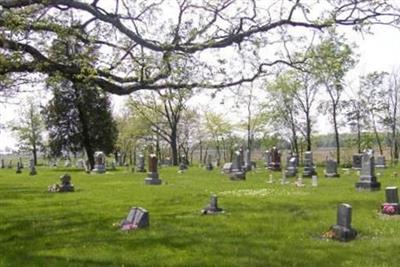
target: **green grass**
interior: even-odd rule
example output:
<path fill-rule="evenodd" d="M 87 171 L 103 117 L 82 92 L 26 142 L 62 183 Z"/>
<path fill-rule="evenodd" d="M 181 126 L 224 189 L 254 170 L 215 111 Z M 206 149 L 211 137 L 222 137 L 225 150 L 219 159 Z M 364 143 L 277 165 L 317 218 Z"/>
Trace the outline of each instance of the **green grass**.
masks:
<path fill-rule="evenodd" d="M 129 173 L 122 169 L 101 175 L 89 175 L 73 169 L 68 170 L 76 189 L 75 193 L 47 193 L 47 186 L 59 182 L 58 177 L 67 170 L 38 167 L 38 176 L 30 177 L 26 168 L 19 176 L 11 169 L 0 169 L 0 266 L 336 266 L 398 266 L 400 260 L 399 247 L 400 220 L 395 218 L 388 219 L 378 215 L 377 211 L 384 200 L 384 187 L 391 185 L 399 186 L 400 178 L 391 178 L 393 169 L 379 170 L 383 190 L 376 192 L 356 192 L 354 186 L 358 178 L 354 171 L 337 179 L 327 179 L 319 175 L 319 187 L 312 188 L 310 179 L 305 179 L 306 188 L 297 188 L 293 185 L 267 184 L 268 176 L 265 170 L 259 170 L 255 173 L 248 173 L 246 181 L 233 182 L 216 170 L 209 172 L 192 166 L 185 174 L 177 174 L 176 168 L 162 168 L 159 176 L 167 183 L 160 186 L 144 186 L 145 173 Z M 336 222 L 337 203 L 346 202 L 353 206 L 353 226 L 360 233 L 355 241 L 345 243 L 321 239 L 320 235 Z M 150 228 L 123 233 L 113 225 L 124 219 L 132 206 L 142 206 L 150 212 Z M 219 205 L 226 210 L 224 214 L 209 216 L 200 216 L 200 210 L 207 205 L 212 192 L 219 196 Z M 274 173 L 275 181 L 280 174 Z"/>

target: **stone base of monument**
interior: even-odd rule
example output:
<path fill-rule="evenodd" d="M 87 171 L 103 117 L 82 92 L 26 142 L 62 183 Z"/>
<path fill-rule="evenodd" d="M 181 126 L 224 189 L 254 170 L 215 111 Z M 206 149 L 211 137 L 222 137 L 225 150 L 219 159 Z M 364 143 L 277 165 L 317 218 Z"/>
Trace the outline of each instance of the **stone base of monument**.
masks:
<path fill-rule="evenodd" d="M 375 165 L 375 168 L 387 168 L 386 165 Z"/>
<path fill-rule="evenodd" d="M 347 242 L 352 240 L 356 238 L 357 234 L 357 232 L 355 229 L 349 228 L 339 225 L 333 225 L 330 230 L 330 231 L 332 234 L 331 238 L 342 242 Z"/>
<path fill-rule="evenodd" d="M 268 167 L 269 170 L 274 171 L 281 171 L 281 168 L 279 164 L 270 163 L 270 165 Z"/>
<path fill-rule="evenodd" d="M 154 185 L 159 185 L 163 182 L 162 181 L 159 177 L 158 173 L 152 172 L 153 173 L 148 173 L 148 177 L 146 178 L 145 179 L 145 184 Z"/>
<path fill-rule="evenodd" d="M 336 173 L 330 173 L 324 172 L 325 177 L 330 178 L 335 178 L 340 177 L 340 174 Z"/>
<path fill-rule="evenodd" d="M 126 219 L 121 222 L 120 224 L 121 230 L 130 230 L 147 227 L 149 226 L 149 214 L 147 210 L 143 208 L 139 207 L 132 207 Z"/>
<path fill-rule="evenodd" d="M 380 182 L 373 181 L 371 182 L 357 182 L 355 185 L 356 189 L 359 191 L 376 191 L 380 190 L 381 185 Z"/>
<path fill-rule="evenodd" d="M 400 214 L 400 204 L 398 203 L 383 203 L 381 206 L 381 213 L 383 214 L 392 215 L 396 215 Z"/>
<path fill-rule="evenodd" d="M 232 170 L 232 164 L 230 161 L 229 163 L 225 163 L 222 168 L 222 171 L 220 171 L 224 174 L 229 174 Z"/>
<path fill-rule="evenodd" d="M 301 176 L 305 177 L 310 178 L 314 175 L 317 175 L 317 173 L 314 169 L 306 170 L 306 168 L 303 172 L 303 175 Z"/>
<path fill-rule="evenodd" d="M 229 175 L 230 179 L 236 181 L 241 180 L 245 180 L 246 178 L 246 172 L 242 171 L 232 171 Z"/>
<path fill-rule="evenodd" d="M 105 173 L 106 171 L 105 167 L 102 165 L 95 165 L 93 170 L 90 172 L 95 173 L 99 173 L 97 174 Z"/>
<path fill-rule="evenodd" d="M 285 171 L 285 176 L 288 177 L 296 177 L 297 173 L 297 170 L 296 170 L 289 169 Z"/>

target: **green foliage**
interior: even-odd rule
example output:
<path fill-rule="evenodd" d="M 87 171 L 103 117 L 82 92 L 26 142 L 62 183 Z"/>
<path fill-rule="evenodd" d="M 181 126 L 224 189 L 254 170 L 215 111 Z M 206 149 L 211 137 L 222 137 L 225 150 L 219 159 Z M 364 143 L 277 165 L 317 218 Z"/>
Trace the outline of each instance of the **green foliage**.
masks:
<path fill-rule="evenodd" d="M 36 154 L 43 145 L 42 131 L 44 130 L 44 126 L 40 112 L 39 105 L 32 99 L 28 99 L 25 106 L 21 110 L 20 114 L 19 121 L 14 121 L 8 126 L 16 135 L 18 139 L 18 146 L 21 151 L 31 151 L 33 154 L 33 156 L 36 160 Z"/>
<path fill-rule="evenodd" d="M 53 155 L 58 156 L 65 152 L 76 152 L 85 149 L 88 153 L 92 153 L 97 150 L 103 151 L 107 154 L 112 152 L 117 138 L 117 130 L 115 121 L 112 117 L 110 100 L 107 95 L 98 88 L 87 84 L 73 83 L 65 80 L 61 83 L 51 85 L 54 95 L 46 107 L 44 113 L 46 120 L 46 126 L 49 132 L 50 148 Z"/>

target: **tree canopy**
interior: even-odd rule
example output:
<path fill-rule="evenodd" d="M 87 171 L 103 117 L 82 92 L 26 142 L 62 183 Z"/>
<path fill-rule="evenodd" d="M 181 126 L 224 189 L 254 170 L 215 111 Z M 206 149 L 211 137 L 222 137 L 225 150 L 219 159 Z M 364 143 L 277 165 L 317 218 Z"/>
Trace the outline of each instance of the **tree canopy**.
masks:
<path fill-rule="evenodd" d="M 394 1 L 370 0 L 315 1 L 287 0 L 278 1 L 236 0 L 177 0 L 142 0 L 136 1 L 118 0 L 114 1 L 98 0 L 89 1 L 67 0 L 0 0 L 0 26 L 1 30 L 0 45 L 0 80 L 2 85 L 13 82 L 16 75 L 39 74 L 57 76 L 83 83 L 89 82 L 112 93 L 121 95 L 144 89 L 153 90 L 169 88 L 173 89 L 201 87 L 218 89 L 252 81 L 268 72 L 271 66 L 282 64 L 293 66 L 302 59 L 293 59 L 287 50 L 307 50 L 307 42 L 295 42 L 299 32 L 312 35 L 332 26 L 349 26 L 357 30 L 363 30 L 374 24 L 383 24 L 398 25 L 400 12 Z M 80 44 L 84 48 L 74 60 L 56 60 L 50 56 L 51 44 L 53 39 L 69 39 Z M 250 63 L 237 68 L 237 60 L 244 55 Z M 282 52 L 277 54 L 269 53 L 277 44 Z"/>

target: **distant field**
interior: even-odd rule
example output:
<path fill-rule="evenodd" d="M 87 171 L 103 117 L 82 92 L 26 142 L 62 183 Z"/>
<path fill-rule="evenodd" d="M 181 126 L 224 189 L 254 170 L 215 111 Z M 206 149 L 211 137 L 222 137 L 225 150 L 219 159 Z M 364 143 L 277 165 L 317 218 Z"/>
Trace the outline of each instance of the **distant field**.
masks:
<path fill-rule="evenodd" d="M 26 167 L 21 175 L 16 175 L 14 169 L 0 169 L 0 266 L 325 266 L 400 266 L 399 241 L 400 219 L 382 217 L 377 212 L 384 199 L 384 186 L 400 185 L 400 178 L 393 178 L 391 174 L 399 169 L 377 170 L 383 189 L 378 192 L 355 192 L 354 185 L 358 178 L 354 170 L 338 179 L 326 179 L 319 175 L 319 187 L 312 188 L 310 179 L 305 179 L 306 187 L 297 189 L 294 185 L 266 184 L 268 175 L 263 168 L 247 174 L 247 180 L 238 182 L 231 181 L 217 170 L 210 172 L 193 166 L 185 174 L 177 174 L 177 169 L 172 167 L 160 169 L 160 176 L 165 184 L 158 186 L 147 186 L 143 183 L 146 173 L 128 173 L 123 168 L 101 175 L 89 175 L 74 169 L 53 169 L 39 166 L 37 176 L 30 177 Z M 359 231 L 357 239 L 349 243 L 341 243 L 321 238 L 321 234 L 336 222 L 336 206 L 343 202 L 353 205 L 353 227 Z M 150 211 L 150 228 L 143 230 L 123 232 L 113 225 L 124 219 L 132 206 L 142 206 Z M 47 186 L 59 182 L 58 177 L 66 171 L 70 173 L 76 189 L 75 193 L 47 193 Z M 227 212 L 214 216 L 202 216 L 199 211 L 206 206 L 212 193 L 219 195 L 219 204 Z M 273 173 L 275 180 L 279 179 L 280 173 Z M 322 168 L 317 172 L 322 175 Z"/>

